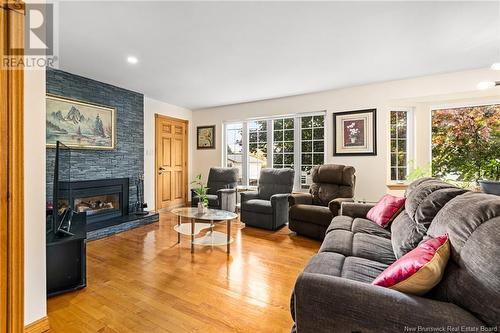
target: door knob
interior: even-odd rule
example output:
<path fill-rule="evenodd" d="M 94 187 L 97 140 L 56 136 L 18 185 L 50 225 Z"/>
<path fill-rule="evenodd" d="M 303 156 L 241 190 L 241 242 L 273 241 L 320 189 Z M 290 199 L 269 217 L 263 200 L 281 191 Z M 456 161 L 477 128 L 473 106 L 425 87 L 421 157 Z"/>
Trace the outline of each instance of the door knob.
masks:
<path fill-rule="evenodd" d="M 160 172 L 161 171 L 164 171 L 166 169 L 162 167 L 159 167 Z"/>

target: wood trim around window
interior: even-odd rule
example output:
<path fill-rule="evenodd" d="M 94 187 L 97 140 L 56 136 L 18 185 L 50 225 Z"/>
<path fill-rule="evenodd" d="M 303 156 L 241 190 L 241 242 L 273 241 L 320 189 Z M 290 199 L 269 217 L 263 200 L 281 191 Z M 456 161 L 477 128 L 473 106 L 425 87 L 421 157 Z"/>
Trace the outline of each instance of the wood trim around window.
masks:
<path fill-rule="evenodd" d="M 23 156 L 24 151 L 23 146 L 24 78 L 23 68 L 10 69 L 1 67 L 0 72 L 0 298 L 0 333 L 18 333 L 24 330 L 24 228 L 24 188 L 23 177 L 24 173 Z M 24 4 L 20 1 L 10 1 L 0 0 L 0 57 L 9 56 L 11 45 L 19 46 L 24 44 Z M 18 52 L 14 57 L 23 57 Z"/>
<path fill-rule="evenodd" d="M 399 183 L 394 183 L 392 184 L 388 184 L 386 185 L 389 190 L 399 190 L 403 191 L 407 189 L 408 185 L 409 184 Z"/>

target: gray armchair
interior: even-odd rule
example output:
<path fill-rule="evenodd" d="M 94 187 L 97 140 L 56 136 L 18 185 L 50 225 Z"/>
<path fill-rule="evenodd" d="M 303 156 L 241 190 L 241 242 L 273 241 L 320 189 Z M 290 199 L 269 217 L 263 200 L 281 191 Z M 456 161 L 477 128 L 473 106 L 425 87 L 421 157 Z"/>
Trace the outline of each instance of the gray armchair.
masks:
<path fill-rule="evenodd" d="M 258 191 L 254 192 L 241 192 L 241 221 L 250 226 L 273 230 L 280 228 L 288 222 L 288 197 L 292 191 L 294 180 L 294 171 L 288 168 L 280 169 L 261 169 Z"/>
<path fill-rule="evenodd" d="M 209 208 L 222 209 L 228 211 L 234 212 L 236 207 L 236 188 L 238 180 L 238 176 L 239 172 L 237 168 L 230 168 L 214 167 L 210 169 L 207 184 L 208 189 L 207 193 L 209 204 Z M 192 198 L 191 202 L 193 207 L 198 206 L 199 198 L 192 188 Z"/>

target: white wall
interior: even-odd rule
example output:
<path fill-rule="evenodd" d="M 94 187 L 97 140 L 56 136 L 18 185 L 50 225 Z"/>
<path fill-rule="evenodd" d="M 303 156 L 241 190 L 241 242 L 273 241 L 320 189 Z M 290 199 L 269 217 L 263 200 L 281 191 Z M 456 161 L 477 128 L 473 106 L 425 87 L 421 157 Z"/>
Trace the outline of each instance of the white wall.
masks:
<path fill-rule="evenodd" d="M 144 99 L 144 176 L 145 200 L 148 204 L 148 209 L 153 211 L 155 204 L 155 119 L 155 114 L 159 114 L 189 121 L 189 129 L 188 138 L 191 139 L 193 126 L 192 111 L 184 108 L 152 99 L 145 96 Z M 188 179 L 192 179 L 193 160 L 192 149 L 188 149 Z M 188 147 L 191 147 L 191 142 L 188 142 Z"/>
<path fill-rule="evenodd" d="M 388 175 L 388 114 L 391 107 L 406 106 L 414 107 L 416 111 L 416 122 L 415 159 L 418 165 L 424 165 L 429 162 L 430 122 L 429 110 L 432 105 L 448 104 L 458 100 L 470 102 L 496 99 L 500 98 L 500 88 L 480 92 L 475 89 L 478 81 L 499 79 L 500 73 L 485 69 L 474 70 L 381 83 L 297 96 L 198 110 L 193 112 L 193 126 L 216 124 L 217 128 L 217 141 L 215 150 L 197 150 L 193 135 L 192 146 L 194 151 L 193 174 L 201 173 L 206 177 L 210 166 L 222 165 L 222 130 L 224 121 L 239 120 L 256 117 L 327 110 L 326 126 L 327 152 L 327 163 L 334 163 L 355 166 L 357 175 L 356 198 L 374 201 L 387 191 Z M 333 156 L 332 138 L 333 134 L 333 112 L 377 108 L 377 132 L 378 152 L 377 156 L 341 157 Z"/>
<path fill-rule="evenodd" d="M 46 163 L 45 132 L 45 88 L 45 70 L 25 70 L 24 94 L 24 155 L 25 223 L 24 263 L 25 271 L 24 291 L 25 295 L 24 308 L 24 322 L 27 324 L 46 316 L 46 274 L 45 243 L 46 235 L 45 226 L 46 178 L 45 167 Z"/>

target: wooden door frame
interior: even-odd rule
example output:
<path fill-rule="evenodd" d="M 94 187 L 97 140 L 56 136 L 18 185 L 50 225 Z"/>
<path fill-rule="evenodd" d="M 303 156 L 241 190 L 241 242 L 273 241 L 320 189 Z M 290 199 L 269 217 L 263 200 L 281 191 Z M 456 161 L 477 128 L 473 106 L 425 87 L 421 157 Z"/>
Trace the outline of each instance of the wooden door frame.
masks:
<path fill-rule="evenodd" d="M 189 158 L 188 151 L 189 153 L 189 120 L 181 119 L 156 113 L 155 114 L 155 142 L 154 146 L 155 166 L 155 180 L 154 184 L 155 192 L 155 211 L 158 211 L 160 206 L 159 202 L 158 193 L 158 168 L 159 168 L 157 155 L 157 151 L 156 151 L 158 144 L 157 140 L 158 136 L 158 128 L 157 123 L 158 119 L 161 119 L 173 121 L 185 123 L 186 127 L 185 136 L 185 142 L 186 142 L 184 150 L 185 158 L 185 163 L 186 171 L 184 177 L 185 204 L 186 206 L 189 199 L 189 194 L 188 192 L 189 188 L 188 184 Z"/>
<path fill-rule="evenodd" d="M 24 70 L 19 67 L 15 69 L 0 69 L 0 194 L 0 318 L 0 333 L 16 333 L 23 332 L 24 326 L 24 202 L 24 155 L 23 121 L 24 105 Z M 0 25 L 0 56 L 22 57 L 24 53 L 10 54 L 9 45 L 23 45 L 24 37 L 24 17 L 25 9 L 23 1 L 16 1 L 0 0 L 0 15 L 2 19 Z"/>

